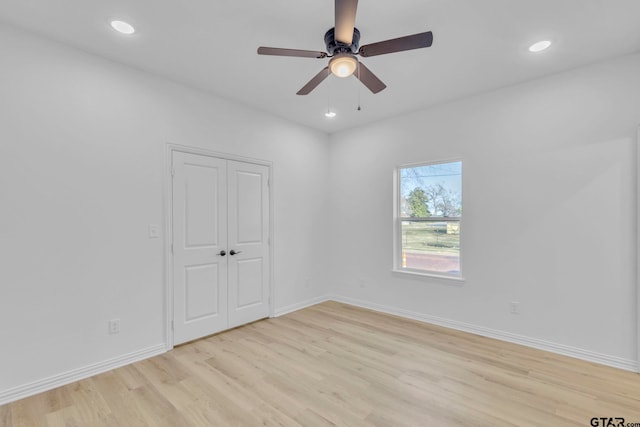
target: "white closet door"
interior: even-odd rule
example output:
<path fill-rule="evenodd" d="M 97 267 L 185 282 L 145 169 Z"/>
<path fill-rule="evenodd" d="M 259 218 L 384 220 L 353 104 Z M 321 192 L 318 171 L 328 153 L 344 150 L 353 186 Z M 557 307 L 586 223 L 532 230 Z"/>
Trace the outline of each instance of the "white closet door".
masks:
<path fill-rule="evenodd" d="M 229 328 L 267 317 L 269 316 L 269 208 L 269 170 L 266 166 L 233 161 L 228 161 L 228 246 L 229 250 L 228 265 L 228 273 Z"/>
<path fill-rule="evenodd" d="M 212 334 L 228 328 L 227 275 L 227 179 L 226 160 L 200 155 L 177 152 L 173 152 L 172 160 L 173 174 L 173 262 L 174 316 L 174 344 L 179 344 Z"/>

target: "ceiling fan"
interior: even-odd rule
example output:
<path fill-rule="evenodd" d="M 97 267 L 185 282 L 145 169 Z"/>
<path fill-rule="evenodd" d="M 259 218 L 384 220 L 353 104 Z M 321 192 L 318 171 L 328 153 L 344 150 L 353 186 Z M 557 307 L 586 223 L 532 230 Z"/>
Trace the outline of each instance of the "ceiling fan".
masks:
<path fill-rule="evenodd" d="M 298 95 L 307 95 L 332 73 L 338 77 L 347 77 L 354 75 L 369 89 L 375 94 L 386 88 L 385 84 L 362 63 L 355 56 L 368 57 L 409 50 L 430 47 L 433 41 L 433 35 L 431 31 L 388 40 L 370 44 L 363 46 L 359 46 L 360 32 L 355 26 L 355 22 L 358 0 L 335 0 L 335 27 L 327 31 L 324 37 L 327 52 L 267 47 L 259 47 L 257 53 L 261 55 L 268 55 L 298 57 L 323 59 L 327 57 L 331 58 L 327 67 L 322 70 L 297 92 Z"/>

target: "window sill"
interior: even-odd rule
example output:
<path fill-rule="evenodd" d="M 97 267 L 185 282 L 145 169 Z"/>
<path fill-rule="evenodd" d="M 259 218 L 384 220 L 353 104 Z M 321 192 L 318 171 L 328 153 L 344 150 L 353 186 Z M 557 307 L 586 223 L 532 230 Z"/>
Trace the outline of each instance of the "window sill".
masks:
<path fill-rule="evenodd" d="M 402 270 L 397 269 L 393 269 L 391 272 L 400 276 L 414 276 L 419 277 L 440 279 L 462 283 L 463 283 L 467 280 L 464 277 L 456 275 L 449 275 L 436 273 L 402 269 Z"/>

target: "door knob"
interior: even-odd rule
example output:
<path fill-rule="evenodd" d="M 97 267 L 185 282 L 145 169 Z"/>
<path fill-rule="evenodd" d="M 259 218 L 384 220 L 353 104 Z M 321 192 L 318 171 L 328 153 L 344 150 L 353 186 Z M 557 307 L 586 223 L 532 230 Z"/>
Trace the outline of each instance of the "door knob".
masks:
<path fill-rule="evenodd" d="M 226 251 L 222 250 L 221 250 L 218 255 L 220 256 L 224 256 L 226 255 Z"/>
<path fill-rule="evenodd" d="M 243 251 L 236 251 L 232 249 L 230 252 L 231 257 L 232 256 L 240 253 Z"/>

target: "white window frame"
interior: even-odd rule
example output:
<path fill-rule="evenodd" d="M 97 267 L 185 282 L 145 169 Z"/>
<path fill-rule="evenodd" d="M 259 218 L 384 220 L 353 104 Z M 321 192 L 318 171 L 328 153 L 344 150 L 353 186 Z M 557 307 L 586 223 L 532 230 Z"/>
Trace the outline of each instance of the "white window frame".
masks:
<path fill-rule="evenodd" d="M 445 279 L 464 283 L 465 279 L 462 275 L 463 245 L 462 246 L 463 228 L 463 216 L 459 217 L 460 228 L 459 273 L 450 273 L 417 269 L 402 268 L 402 221 L 407 219 L 401 217 L 401 199 L 400 176 L 400 170 L 408 168 L 458 162 L 463 163 L 463 159 L 455 158 L 433 161 L 399 165 L 394 169 L 393 176 L 393 266 L 392 272 L 401 275 L 405 275 L 430 278 Z M 432 222 L 445 221 L 453 219 L 450 217 L 441 217 L 440 216 L 422 220 Z M 462 188 L 462 198 L 461 202 L 464 206 L 464 188 Z M 464 172 L 462 172 L 462 187 L 464 187 Z"/>

